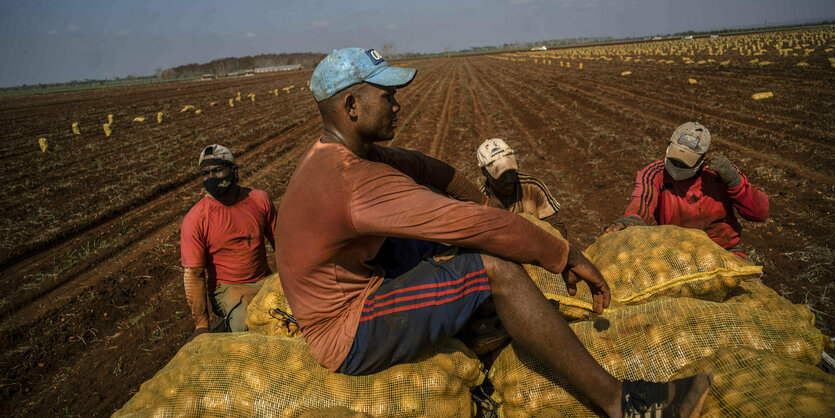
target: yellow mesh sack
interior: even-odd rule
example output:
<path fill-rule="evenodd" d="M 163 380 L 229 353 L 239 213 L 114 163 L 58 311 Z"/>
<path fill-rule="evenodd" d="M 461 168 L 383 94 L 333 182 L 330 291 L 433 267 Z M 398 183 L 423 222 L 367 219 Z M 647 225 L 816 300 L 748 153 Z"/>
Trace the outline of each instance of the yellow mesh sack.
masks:
<path fill-rule="evenodd" d="M 616 309 L 622 306 L 642 303 L 662 297 L 691 297 L 705 300 L 720 301 L 743 280 L 762 272 L 762 267 L 752 265 L 715 244 L 703 231 L 667 225 L 647 227 L 632 227 L 602 236 L 583 253 L 600 271 L 612 290 L 612 300 L 608 309 Z M 591 294 L 587 286 L 579 285 L 575 296 L 569 296 L 561 277 L 537 266 L 526 266 L 526 270 L 547 297 L 565 306 L 561 311 L 568 320 L 593 319 Z"/>
<path fill-rule="evenodd" d="M 641 303 L 660 296 L 681 297 L 692 297 L 704 300 L 723 301 L 729 290 L 737 286 L 742 279 L 762 272 L 762 266 L 755 266 L 722 248 L 712 241 L 704 231 L 669 225 L 662 226 L 632 227 L 602 236 L 585 251 L 585 255 L 601 272 L 612 287 L 614 298 L 623 303 Z"/>
<path fill-rule="evenodd" d="M 767 352 L 745 349 L 721 349 L 713 355 L 690 364 L 675 374 L 673 378 L 685 377 L 700 373 L 712 374 L 714 380 L 702 413 L 702 417 L 835 417 L 835 376 L 828 374 L 814 366 L 804 364 Z"/>
<path fill-rule="evenodd" d="M 558 274 L 554 274 L 538 266 L 527 264 L 522 265 L 535 284 L 548 299 L 558 303 L 558 309 L 562 316 L 568 320 L 580 320 L 589 319 L 594 316 L 591 295 L 587 286 L 583 284 L 577 285 L 577 295 L 573 297 L 569 295 L 562 277 Z M 546 222 L 539 219 L 528 213 L 520 213 L 520 215 L 563 241 L 566 241 L 559 231 Z M 612 300 L 608 309 L 614 309 L 620 306 L 619 302 Z"/>
<path fill-rule="evenodd" d="M 736 303 L 719 303 L 686 298 L 665 298 L 644 304 L 624 307 L 604 314 L 592 321 L 575 322 L 569 325 L 595 359 L 608 371 L 618 379 L 666 381 L 683 367 L 697 360 L 711 355 L 721 348 L 749 348 L 769 351 L 784 357 L 808 364 L 818 363 L 827 339 L 808 321 L 777 315 L 771 312 Z M 531 416 L 553 407 L 568 416 L 585 416 L 603 413 L 593 409 L 589 401 L 578 393 L 554 372 L 514 343 L 503 350 L 494 361 L 488 376 L 494 387 L 493 400 L 498 403 L 500 416 Z"/>
<path fill-rule="evenodd" d="M 726 298 L 725 303 L 739 303 L 771 312 L 775 315 L 789 315 L 801 320 L 805 320 L 814 325 L 815 319 L 814 314 L 806 305 L 796 304 L 781 296 L 775 291 L 758 280 L 745 280 L 736 288 L 731 291 Z"/>
<path fill-rule="evenodd" d="M 264 279 L 262 288 L 247 307 L 246 323 L 249 331 L 265 335 L 291 337 L 301 337 L 301 333 L 284 294 L 278 272 Z"/>
<path fill-rule="evenodd" d="M 345 409 L 373 416 L 473 416 L 474 406 L 469 389 L 480 384 L 484 378 L 481 361 L 458 340 L 450 339 L 409 363 L 394 366 L 375 374 L 363 376 L 350 376 L 330 372 L 317 364 L 303 339 L 263 335 L 246 332 L 241 333 L 201 335 L 183 347 L 168 364 L 151 379 L 142 384 L 139 391 L 113 417 L 156 416 L 268 416 L 297 417 L 304 413 L 347 416 Z"/>

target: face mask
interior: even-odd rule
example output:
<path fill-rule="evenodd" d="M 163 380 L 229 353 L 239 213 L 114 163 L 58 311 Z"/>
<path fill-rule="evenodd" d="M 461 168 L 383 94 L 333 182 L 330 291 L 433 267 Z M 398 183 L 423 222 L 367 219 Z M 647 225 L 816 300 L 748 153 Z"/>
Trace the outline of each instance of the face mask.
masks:
<path fill-rule="evenodd" d="M 228 177 L 220 178 L 210 177 L 203 182 L 204 187 L 212 197 L 217 198 L 225 194 L 230 188 L 236 184 L 237 180 L 237 175 L 233 172 Z"/>
<path fill-rule="evenodd" d="M 665 167 L 666 171 L 670 174 L 673 179 L 677 181 L 688 179 L 694 176 L 698 171 L 701 167 L 701 162 L 694 167 L 690 168 L 681 168 L 677 167 L 671 163 L 669 159 L 665 158 Z"/>

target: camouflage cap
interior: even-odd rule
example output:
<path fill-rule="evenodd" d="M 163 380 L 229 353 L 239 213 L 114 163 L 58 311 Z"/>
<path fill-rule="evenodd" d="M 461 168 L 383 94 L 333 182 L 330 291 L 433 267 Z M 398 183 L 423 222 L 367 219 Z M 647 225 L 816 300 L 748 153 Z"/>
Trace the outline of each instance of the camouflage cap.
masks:
<path fill-rule="evenodd" d="M 229 149 L 221 145 L 215 144 L 205 147 L 199 156 L 199 166 L 212 165 L 218 164 L 230 166 L 236 166 L 235 158 Z"/>

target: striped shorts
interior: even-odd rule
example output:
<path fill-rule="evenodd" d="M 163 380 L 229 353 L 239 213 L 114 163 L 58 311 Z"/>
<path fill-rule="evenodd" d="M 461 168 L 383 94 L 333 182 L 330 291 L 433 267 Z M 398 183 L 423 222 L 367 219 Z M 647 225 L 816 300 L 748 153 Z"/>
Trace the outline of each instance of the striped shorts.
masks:
<path fill-rule="evenodd" d="M 386 272 L 386 277 L 380 287 L 366 299 L 352 347 L 338 372 L 350 375 L 363 375 L 373 373 L 397 364 L 408 362 L 426 348 L 443 339 L 455 335 L 466 323 L 479 307 L 490 295 L 490 287 L 481 256 L 478 251 L 425 241 L 387 238 L 375 260 Z"/>

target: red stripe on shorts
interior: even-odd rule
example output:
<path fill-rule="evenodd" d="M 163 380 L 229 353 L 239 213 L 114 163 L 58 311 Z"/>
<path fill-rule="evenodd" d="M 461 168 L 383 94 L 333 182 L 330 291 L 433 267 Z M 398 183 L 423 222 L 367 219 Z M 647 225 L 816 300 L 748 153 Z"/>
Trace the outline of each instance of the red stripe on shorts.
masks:
<path fill-rule="evenodd" d="M 457 300 L 470 293 L 486 290 L 490 290 L 489 284 L 469 288 L 463 292 L 449 298 L 438 300 L 434 300 L 406 306 L 402 306 L 376 312 L 370 315 L 361 318 L 359 322 L 364 322 L 373 319 L 377 317 L 399 312 L 418 309 L 429 306 L 437 306 Z"/>
<path fill-rule="evenodd" d="M 362 311 L 363 313 L 370 312 L 380 307 L 386 306 L 395 303 L 425 298 L 436 297 L 443 296 L 460 292 L 464 289 L 475 284 L 489 283 L 489 279 L 485 276 L 481 277 L 477 277 L 458 287 L 436 292 L 421 293 L 414 295 L 406 296 L 395 298 L 378 303 L 373 302 L 369 305 L 367 301 L 365 306 Z"/>
<path fill-rule="evenodd" d="M 486 269 L 483 269 L 470 273 L 458 279 L 446 282 L 418 285 L 394 290 L 382 295 L 376 295 L 372 298 L 365 301 L 365 306 L 373 305 L 375 301 L 388 297 L 395 294 L 431 288 L 438 288 L 458 284 L 463 282 L 469 278 L 486 273 Z"/>

